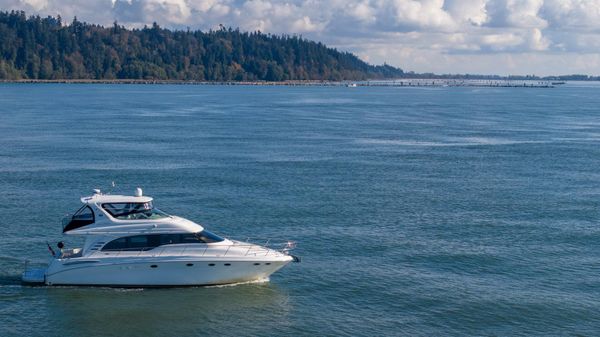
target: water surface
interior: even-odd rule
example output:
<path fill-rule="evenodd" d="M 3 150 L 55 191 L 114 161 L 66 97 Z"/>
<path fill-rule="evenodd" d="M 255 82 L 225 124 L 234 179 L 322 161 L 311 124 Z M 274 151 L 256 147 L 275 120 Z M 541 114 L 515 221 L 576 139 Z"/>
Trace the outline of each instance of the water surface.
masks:
<path fill-rule="evenodd" d="M 360 336 L 391 335 L 594 335 L 600 331 L 599 225 L 600 213 L 600 86 L 571 85 L 550 89 L 498 88 L 358 88 L 139 85 L 0 84 L 0 336 L 173 335 L 337 335 Z M 237 238 L 254 237 L 297 241 L 302 263 L 291 265 L 274 274 L 269 283 L 177 289 L 46 288 L 22 286 L 18 280 L 25 260 L 44 264 L 49 256 L 44 243 L 62 240 L 60 218 L 79 207 L 78 198 L 96 188 L 107 189 L 113 180 L 118 184 L 114 192 L 130 194 L 140 185 L 162 210 L 194 220 L 222 235 Z"/>

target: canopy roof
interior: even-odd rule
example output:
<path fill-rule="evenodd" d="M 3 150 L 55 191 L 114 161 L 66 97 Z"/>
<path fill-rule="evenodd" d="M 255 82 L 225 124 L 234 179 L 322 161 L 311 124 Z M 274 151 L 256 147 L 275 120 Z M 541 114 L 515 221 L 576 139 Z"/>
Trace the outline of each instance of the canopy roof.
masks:
<path fill-rule="evenodd" d="M 116 195 L 100 194 L 96 194 L 87 197 L 83 197 L 80 199 L 82 203 L 87 204 L 115 203 L 141 203 L 150 202 L 154 199 L 152 197 L 144 196 L 138 196 L 140 197 L 134 196 Z"/>
<path fill-rule="evenodd" d="M 68 227 L 72 224 L 72 229 L 64 230 L 64 234 L 85 235 L 99 234 L 110 235 L 119 235 L 137 233 L 178 233 L 182 232 L 191 233 L 198 232 L 203 230 L 202 226 L 186 219 L 179 217 L 165 214 L 157 218 L 145 218 L 123 219 L 113 216 L 106 208 L 105 204 L 113 204 L 122 203 L 126 204 L 137 203 L 147 203 L 153 201 L 153 197 L 143 196 L 141 188 L 137 188 L 134 196 L 102 194 L 99 190 L 95 190 L 93 195 L 80 198 L 81 202 L 88 206 L 80 209 L 80 211 L 71 217 L 66 217 L 69 222 Z M 154 208 L 144 208 L 149 210 Z"/>

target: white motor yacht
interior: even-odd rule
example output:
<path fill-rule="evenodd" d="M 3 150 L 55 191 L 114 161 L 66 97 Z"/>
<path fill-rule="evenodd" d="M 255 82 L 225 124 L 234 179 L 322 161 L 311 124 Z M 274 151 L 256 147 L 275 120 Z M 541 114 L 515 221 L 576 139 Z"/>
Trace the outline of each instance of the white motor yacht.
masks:
<path fill-rule="evenodd" d="M 288 253 L 294 246 L 290 241 L 276 248 L 223 238 L 208 231 L 198 224 L 183 218 L 167 214 L 154 207 L 152 197 L 142 196 L 142 190 L 138 188 L 134 196 L 102 194 L 98 189 L 92 196 L 80 198 L 83 205 L 75 214 L 63 220 L 63 234 L 85 236 L 85 243 L 82 248 L 57 250 L 47 268 L 29 268 L 22 274 L 22 280 L 27 283 L 42 283 L 48 285 L 75 285 L 141 287 L 150 286 L 182 286 L 226 284 L 268 279 L 270 275 L 292 261 L 299 262 L 298 258 Z"/>

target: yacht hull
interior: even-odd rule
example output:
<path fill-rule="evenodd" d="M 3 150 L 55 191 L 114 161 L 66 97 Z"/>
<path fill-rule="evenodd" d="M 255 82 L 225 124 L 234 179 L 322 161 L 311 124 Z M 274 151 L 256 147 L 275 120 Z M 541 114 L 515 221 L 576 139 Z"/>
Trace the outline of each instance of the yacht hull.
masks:
<path fill-rule="evenodd" d="M 72 285 L 142 287 L 219 285 L 267 279 L 270 275 L 284 266 L 292 260 L 290 255 L 266 261 L 262 260 L 225 260 L 215 259 L 211 260 L 185 259 L 168 260 L 164 259 L 142 259 L 130 261 L 112 261 L 108 259 L 76 259 L 79 261 L 62 261 L 56 260 L 51 264 L 46 272 L 45 283 L 49 285 Z"/>

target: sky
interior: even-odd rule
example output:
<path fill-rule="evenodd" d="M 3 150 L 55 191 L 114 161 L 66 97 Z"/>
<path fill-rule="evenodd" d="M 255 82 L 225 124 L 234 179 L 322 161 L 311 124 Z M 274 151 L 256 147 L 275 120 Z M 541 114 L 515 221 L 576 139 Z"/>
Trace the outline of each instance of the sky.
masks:
<path fill-rule="evenodd" d="M 0 0 L 0 10 L 23 10 L 30 14 L 62 16 L 64 22 L 70 22 L 75 15 L 81 21 L 111 26 L 116 21 L 129 28 L 150 25 L 155 22 L 166 28 L 207 30 L 222 25 L 243 30 L 279 34 L 297 34 L 309 39 L 323 42 L 329 46 L 354 53 L 362 59 L 373 64 L 387 63 L 407 71 L 443 73 L 464 73 L 514 75 L 540 75 L 581 74 L 600 76 L 600 0 Z"/>

